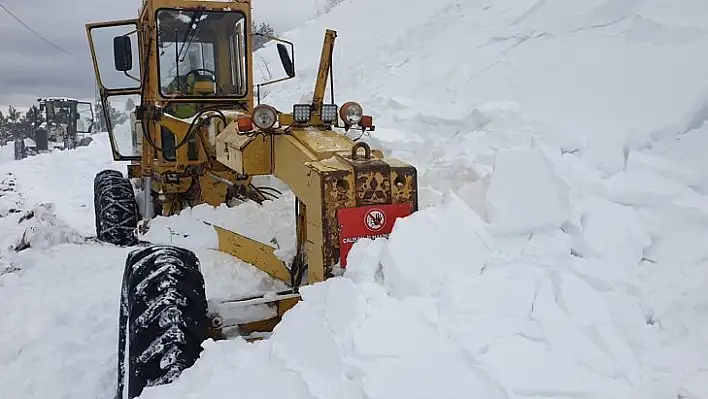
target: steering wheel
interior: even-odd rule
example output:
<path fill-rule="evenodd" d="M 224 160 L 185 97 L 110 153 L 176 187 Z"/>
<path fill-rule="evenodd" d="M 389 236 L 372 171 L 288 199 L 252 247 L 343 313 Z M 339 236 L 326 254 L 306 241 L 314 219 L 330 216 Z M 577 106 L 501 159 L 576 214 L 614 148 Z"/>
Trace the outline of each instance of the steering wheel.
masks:
<path fill-rule="evenodd" d="M 217 79 L 214 71 L 208 69 L 202 68 L 197 68 L 199 69 L 194 69 L 190 71 L 184 75 L 184 81 L 187 83 L 190 93 L 193 89 L 193 84 L 190 84 L 188 79 L 191 75 L 195 75 L 195 83 L 197 75 L 200 77 L 210 77 L 210 81 L 216 84 Z"/>

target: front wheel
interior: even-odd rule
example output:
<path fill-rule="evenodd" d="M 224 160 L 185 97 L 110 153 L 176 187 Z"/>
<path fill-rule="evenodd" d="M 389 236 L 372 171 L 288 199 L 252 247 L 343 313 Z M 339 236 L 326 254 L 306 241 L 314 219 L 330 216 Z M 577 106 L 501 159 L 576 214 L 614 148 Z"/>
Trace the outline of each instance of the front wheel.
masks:
<path fill-rule="evenodd" d="M 182 248 L 166 245 L 157 245 L 132 251 L 126 261 L 122 289 L 119 328 L 117 397 L 121 398 L 127 381 L 128 398 L 132 399 L 140 395 L 145 387 L 170 383 L 196 362 L 202 350 L 201 344 L 207 339 L 209 324 L 205 289 L 199 261 L 193 252 Z M 127 348 L 128 368 L 124 364 L 124 355 Z"/>

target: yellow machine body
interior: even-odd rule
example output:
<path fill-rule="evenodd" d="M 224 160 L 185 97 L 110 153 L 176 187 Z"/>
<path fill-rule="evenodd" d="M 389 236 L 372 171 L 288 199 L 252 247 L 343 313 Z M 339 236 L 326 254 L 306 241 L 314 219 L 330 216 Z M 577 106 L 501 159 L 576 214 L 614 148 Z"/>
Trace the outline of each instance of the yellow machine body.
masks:
<path fill-rule="evenodd" d="M 109 126 L 114 160 L 129 162 L 129 177 L 142 179 L 158 212 L 166 216 L 175 214 L 185 207 L 205 203 L 217 206 L 235 196 L 261 202 L 267 198 L 250 181 L 255 176 L 272 175 L 285 182 L 296 196 L 297 255 L 289 265 L 274 256 L 272 247 L 218 226 L 219 249 L 255 266 L 291 286 L 293 294 L 304 283 L 312 284 L 333 276 L 342 256 L 341 235 L 349 222 L 339 214 L 344 209 L 371 209 L 367 216 L 378 216 L 366 223 L 383 226 L 387 206 L 399 206 L 404 216 L 417 210 L 417 175 L 415 167 L 396 159 L 384 158 L 382 152 L 347 137 L 344 132 L 374 130 L 372 118 L 362 113 L 361 106 L 355 103 L 346 103 L 340 107 L 324 102 L 336 34 L 334 30 L 326 30 L 312 103 L 294 105 L 292 112 L 282 112 L 265 105 L 256 106 L 258 86 L 254 84 L 250 1 L 145 0 L 136 19 L 88 24 L 86 28 L 105 115 L 109 115 L 111 99 L 134 95 L 140 100 L 133 110 L 130 135 L 133 145 L 127 152 L 121 141 L 127 142 L 115 126 Z M 285 311 L 293 306 L 298 298 L 286 297 L 269 302 L 277 310 L 272 318 L 239 325 L 241 331 L 270 331 Z M 271 84 L 294 77 L 294 47 L 287 41 L 271 37 L 275 41 L 287 76 L 260 85 Z M 113 56 L 107 67 L 102 56 L 109 44 L 98 43 L 97 36 L 101 30 L 121 28 L 125 35 L 112 35 Z M 108 85 L 106 74 L 117 72 L 129 85 Z M 183 65 L 179 47 L 187 48 L 184 58 L 192 57 L 189 71 Z M 373 230 L 361 237 L 378 236 Z"/>

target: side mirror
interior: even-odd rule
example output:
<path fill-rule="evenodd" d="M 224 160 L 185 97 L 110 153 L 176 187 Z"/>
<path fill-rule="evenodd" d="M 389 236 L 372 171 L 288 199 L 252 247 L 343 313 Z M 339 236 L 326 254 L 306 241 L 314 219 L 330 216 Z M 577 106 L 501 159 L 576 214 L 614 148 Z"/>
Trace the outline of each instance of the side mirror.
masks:
<path fill-rule="evenodd" d="M 285 45 L 278 43 L 277 46 L 281 62 L 286 73 L 288 77 L 293 78 L 295 74 L 294 66 L 291 58 Z"/>
<path fill-rule="evenodd" d="M 131 41 L 129 36 L 116 36 L 113 41 L 115 70 L 122 72 L 126 72 L 132 70 L 132 52 Z"/>

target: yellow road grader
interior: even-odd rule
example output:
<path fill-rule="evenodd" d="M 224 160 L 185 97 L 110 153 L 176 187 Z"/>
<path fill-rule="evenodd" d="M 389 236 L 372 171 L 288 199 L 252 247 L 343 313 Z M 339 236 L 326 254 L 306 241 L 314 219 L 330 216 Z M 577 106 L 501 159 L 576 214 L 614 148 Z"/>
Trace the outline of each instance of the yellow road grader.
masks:
<path fill-rule="evenodd" d="M 115 170 L 102 170 L 94 178 L 94 201 L 97 239 L 117 246 L 137 246 L 127 256 L 121 292 L 118 346 L 117 397 L 138 397 L 145 387 L 170 382 L 196 361 L 207 338 L 222 339 L 240 336 L 248 340 L 261 339 L 274 329 L 284 313 L 299 301 L 299 287 L 329 279 L 346 264 L 346 254 L 357 239 L 388 235 L 396 219 L 417 211 L 417 171 L 411 164 L 383 156 L 382 152 L 346 136 L 347 131 L 374 131 L 373 119 L 355 102 L 335 104 L 331 64 L 336 31 L 326 30 L 311 103 L 294 105 L 289 113 L 261 103 L 261 87 L 295 77 L 294 44 L 272 36 L 264 51 L 277 51 L 285 76 L 255 85 L 250 1 L 144 0 L 137 19 L 89 23 L 86 28 L 114 160 L 128 162 L 127 175 Z M 254 185 L 254 176 L 274 176 L 289 186 L 295 197 L 296 255 L 286 262 L 275 256 L 273 247 L 216 225 L 218 249 L 254 266 L 289 286 L 285 291 L 244 298 L 207 298 L 198 258 L 191 250 L 171 245 L 141 245 L 137 232 L 157 214 L 171 216 L 190 206 L 206 203 L 215 206 L 237 199 L 261 203 L 269 198 L 265 189 Z M 130 127 L 112 125 L 108 110 L 113 105 L 131 110 Z M 234 308 L 258 307 L 262 312 L 233 312 Z M 329 80 L 332 100 L 324 103 Z M 221 305 L 232 305 L 226 313 Z"/>

